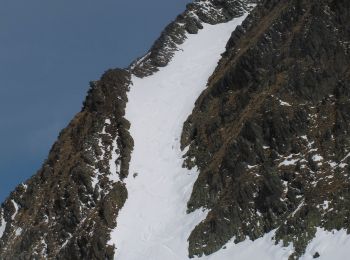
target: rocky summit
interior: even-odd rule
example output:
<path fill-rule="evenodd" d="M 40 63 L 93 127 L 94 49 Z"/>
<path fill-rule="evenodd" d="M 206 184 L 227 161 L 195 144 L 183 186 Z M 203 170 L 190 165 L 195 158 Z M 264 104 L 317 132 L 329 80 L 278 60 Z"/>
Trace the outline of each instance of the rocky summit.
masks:
<path fill-rule="evenodd" d="M 0 206 L 0 259 L 57 259 L 184 260 L 193 258 L 206 260 L 253 259 L 271 260 L 318 259 L 340 260 L 349 259 L 350 251 L 350 9 L 350 0 L 195 0 L 165 29 L 146 55 L 137 59 L 127 68 L 107 70 L 100 80 L 92 82 L 82 109 L 61 132 L 41 169 L 31 178 L 16 188 Z"/>

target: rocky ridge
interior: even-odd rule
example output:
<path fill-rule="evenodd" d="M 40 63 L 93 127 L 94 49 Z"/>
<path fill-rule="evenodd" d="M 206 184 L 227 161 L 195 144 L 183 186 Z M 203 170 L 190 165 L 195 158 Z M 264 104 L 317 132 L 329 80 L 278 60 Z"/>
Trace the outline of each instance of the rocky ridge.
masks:
<path fill-rule="evenodd" d="M 103 75 L 100 81 L 91 83 L 91 88 L 85 102 L 82 110 L 60 134 L 41 170 L 24 184 L 19 186 L 2 205 L 1 214 L 5 225 L 0 244 L 0 259 L 45 259 L 49 258 L 68 259 L 84 258 L 95 259 L 111 258 L 113 254 L 113 248 L 107 246 L 109 228 L 114 227 L 117 213 L 124 203 L 127 196 L 127 191 L 123 185 L 115 179 L 126 177 L 132 146 L 132 140 L 128 133 L 129 123 L 124 117 L 124 111 L 127 100 L 126 93 L 130 80 L 130 74 L 124 70 L 110 70 Z M 115 166 L 114 173 L 110 168 L 109 163 L 112 159 Z M 115 151 L 118 156 L 114 158 Z"/>
<path fill-rule="evenodd" d="M 166 66 L 172 58 L 175 52 L 179 50 L 179 46 L 187 39 L 186 34 L 197 34 L 199 30 L 203 28 L 202 23 L 215 24 L 228 22 L 234 18 L 242 16 L 247 11 L 251 10 L 258 0 L 197 0 L 187 5 L 185 12 L 180 15 L 171 23 L 167 26 L 153 45 L 146 55 L 138 59 L 131 64 L 129 68 L 133 74 L 139 77 L 149 76 L 155 72 L 161 67 Z"/>

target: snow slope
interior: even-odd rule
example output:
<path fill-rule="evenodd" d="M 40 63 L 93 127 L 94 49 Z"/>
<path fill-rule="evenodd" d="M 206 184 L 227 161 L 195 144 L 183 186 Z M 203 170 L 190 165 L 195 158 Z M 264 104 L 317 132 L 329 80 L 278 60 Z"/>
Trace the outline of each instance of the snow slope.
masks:
<path fill-rule="evenodd" d="M 282 260 L 288 260 L 288 258 L 294 251 L 293 245 L 289 245 L 288 247 L 283 247 L 281 242 L 276 245 L 274 240 L 275 230 L 265 235 L 265 236 L 254 241 L 247 239 L 241 243 L 235 244 L 233 239 L 226 244 L 222 249 L 212 255 L 198 258 L 202 260 Z M 345 230 L 336 231 L 336 230 L 330 232 L 318 227 L 314 240 L 313 238 L 306 249 L 305 254 L 298 260 L 313 260 L 316 252 L 320 255 L 315 259 L 324 260 L 342 260 L 349 259 L 350 237 Z"/>
<path fill-rule="evenodd" d="M 321 256 L 317 260 L 341 260 L 350 259 L 349 252 L 350 254 L 350 237 L 345 230 L 341 230 L 337 231 L 335 230 L 330 232 L 325 230 L 321 228 L 317 228 L 316 236 L 309 244 L 304 255 L 299 260 L 312 260 L 316 252 Z"/>
<path fill-rule="evenodd" d="M 208 214 L 201 210 L 191 214 L 186 214 L 186 204 L 190 196 L 193 185 L 197 177 L 196 170 L 189 171 L 182 167 L 183 160 L 179 142 L 182 130 L 183 123 L 194 107 L 194 102 L 206 86 L 207 80 L 213 72 L 229 38 L 233 30 L 245 19 L 246 15 L 225 24 L 212 25 L 204 24 L 204 28 L 196 35 L 189 35 L 184 44 L 178 46 L 181 50 L 176 52 L 171 62 L 154 75 L 141 79 L 134 76 L 132 80 L 133 84 L 128 95 L 129 100 L 126 110 L 126 117 L 131 123 L 131 134 L 134 140 L 135 144 L 131 159 L 129 177 L 125 180 L 128 192 L 128 198 L 117 219 L 118 226 L 112 233 L 111 243 L 117 245 L 116 259 L 134 260 L 139 259 L 167 260 L 178 259 L 187 259 L 188 249 L 187 239 L 192 229 Z"/>
<path fill-rule="evenodd" d="M 240 243 L 236 244 L 234 242 L 234 238 L 229 241 L 222 249 L 216 252 L 211 255 L 198 258 L 204 260 L 268 260 L 288 260 L 288 258 L 294 251 L 292 244 L 288 247 L 283 247 L 281 243 L 275 245 L 275 240 L 273 239 L 275 234 L 275 230 L 267 234 L 263 237 L 253 241 L 247 238 L 246 240 Z"/>

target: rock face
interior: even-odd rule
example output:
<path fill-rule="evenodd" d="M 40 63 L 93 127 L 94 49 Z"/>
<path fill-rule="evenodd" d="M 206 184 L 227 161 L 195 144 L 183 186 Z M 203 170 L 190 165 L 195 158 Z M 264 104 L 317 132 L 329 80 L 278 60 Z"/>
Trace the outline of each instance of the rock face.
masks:
<path fill-rule="evenodd" d="M 220 250 L 233 236 L 238 244 L 248 236 L 254 240 L 276 229 L 276 241 L 283 241 L 285 247 L 292 242 L 295 250 L 289 259 L 299 259 L 319 227 L 329 230 L 350 229 L 350 178 L 349 174 L 350 152 L 350 2 L 346 0 L 267 0 L 263 1 L 225 0 L 201 0 L 189 4 L 185 12 L 166 28 L 147 54 L 133 63 L 129 68 L 109 70 L 97 81 L 92 83 L 82 110 L 60 134 L 42 168 L 27 182 L 18 186 L 0 208 L 0 259 L 113 259 L 114 247 L 108 245 L 111 230 L 118 224 L 117 215 L 129 196 L 123 181 L 127 176 L 134 141 L 129 133 L 130 124 L 125 116 L 125 108 L 132 75 L 142 78 L 151 75 L 168 64 L 188 34 L 199 33 L 203 23 L 215 24 L 226 22 L 252 8 L 251 4 L 259 3 L 241 26 L 233 32 L 216 70 L 209 79 L 207 88 L 199 97 L 192 113 L 184 124 L 181 142 L 182 148 L 188 148 L 183 167 L 198 167 L 199 175 L 188 203 L 188 213 L 203 207 L 209 210 L 207 217 L 192 232 L 189 238 L 189 257 L 208 255 Z"/>
<path fill-rule="evenodd" d="M 0 259 L 44 259 L 48 258 L 69 259 L 101 259 L 112 258 L 114 249 L 107 245 L 109 229 L 114 227 L 118 211 L 123 205 L 127 197 L 127 189 L 119 182 L 114 182 L 115 178 L 124 178 L 128 172 L 128 165 L 133 144 L 132 138 L 128 134 L 129 123 L 124 117 L 124 111 L 127 100 L 126 94 L 130 79 L 130 73 L 124 70 L 108 70 L 99 81 L 91 83 L 91 88 L 81 112 L 77 114 L 68 127 L 61 132 L 57 142 L 53 145 L 48 158 L 40 171 L 24 184 L 20 185 L 3 204 L 1 211 L 4 231 L 0 243 Z M 118 154 L 117 159 L 112 154 Z"/>
<path fill-rule="evenodd" d="M 256 9 L 239 30 L 235 31 L 227 45 L 227 49 L 215 72 L 209 80 L 208 87 L 197 100 L 196 107 L 185 123 L 182 140 L 183 147 L 190 146 L 187 156 L 187 167 L 198 166 L 200 173 L 188 205 L 189 211 L 202 207 L 211 209 L 206 220 L 196 227 L 190 237 L 190 255 L 209 254 L 218 250 L 233 236 L 238 243 L 248 237 L 255 239 L 276 228 L 276 236 L 286 244 L 293 242 L 296 252 L 290 258 L 297 258 L 303 253 L 308 242 L 314 237 L 317 227 L 323 227 L 327 230 L 349 228 L 349 147 L 349 117 L 350 113 L 349 84 L 349 38 L 349 1 L 290 1 L 266 1 Z"/>

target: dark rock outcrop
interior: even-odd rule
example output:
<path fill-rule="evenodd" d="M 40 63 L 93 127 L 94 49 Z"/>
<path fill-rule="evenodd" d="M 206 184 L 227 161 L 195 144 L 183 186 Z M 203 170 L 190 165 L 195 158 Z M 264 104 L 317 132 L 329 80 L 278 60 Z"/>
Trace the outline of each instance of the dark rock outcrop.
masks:
<path fill-rule="evenodd" d="M 293 241 L 296 252 L 290 258 L 298 258 L 304 251 L 308 242 L 314 237 L 317 226 L 329 230 L 334 229 L 349 228 L 350 219 L 349 136 L 350 101 L 349 97 L 350 67 L 349 51 L 350 33 L 350 3 L 344 0 L 305 1 L 301 0 L 283 1 L 265 1 L 255 9 L 248 19 L 233 34 L 217 69 L 209 80 L 208 87 L 197 100 L 195 109 L 185 124 L 182 139 L 182 147 L 189 146 L 185 165 L 190 168 L 196 165 L 201 171 L 187 206 L 190 211 L 203 207 L 210 209 L 207 219 L 195 228 L 190 237 L 190 255 L 210 254 L 218 250 L 234 236 L 237 243 L 248 236 L 253 240 L 276 228 L 276 240 L 283 240 L 285 245 Z"/>
<path fill-rule="evenodd" d="M 117 176 L 121 179 L 127 176 L 131 150 L 133 146 L 133 142 L 128 132 L 129 122 L 123 117 L 127 99 L 126 93 L 130 83 L 130 73 L 124 70 L 115 69 L 107 71 L 99 81 L 91 83 L 91 87 L 82 110 L 60 134 L 41 170 L 24 184 L 19 186 L 3 204 L 2 210 L 4 219 L 6 223 L 6 229 L 0 241 L 0 259 L 7 259 L 112 259 L 114 252 L 114 247 L 106 245 L 109 239 L 109 230 L 114 227 L 117 214 L 127 198 L 127 191 L 123 183 L 111 181 L 111 176 Z M 117 150 L 119 156 L 117 161 L 112 161 L 112 150 Z M 110 164 L 116 164 L 117 172 L 110 172 Z"/>

